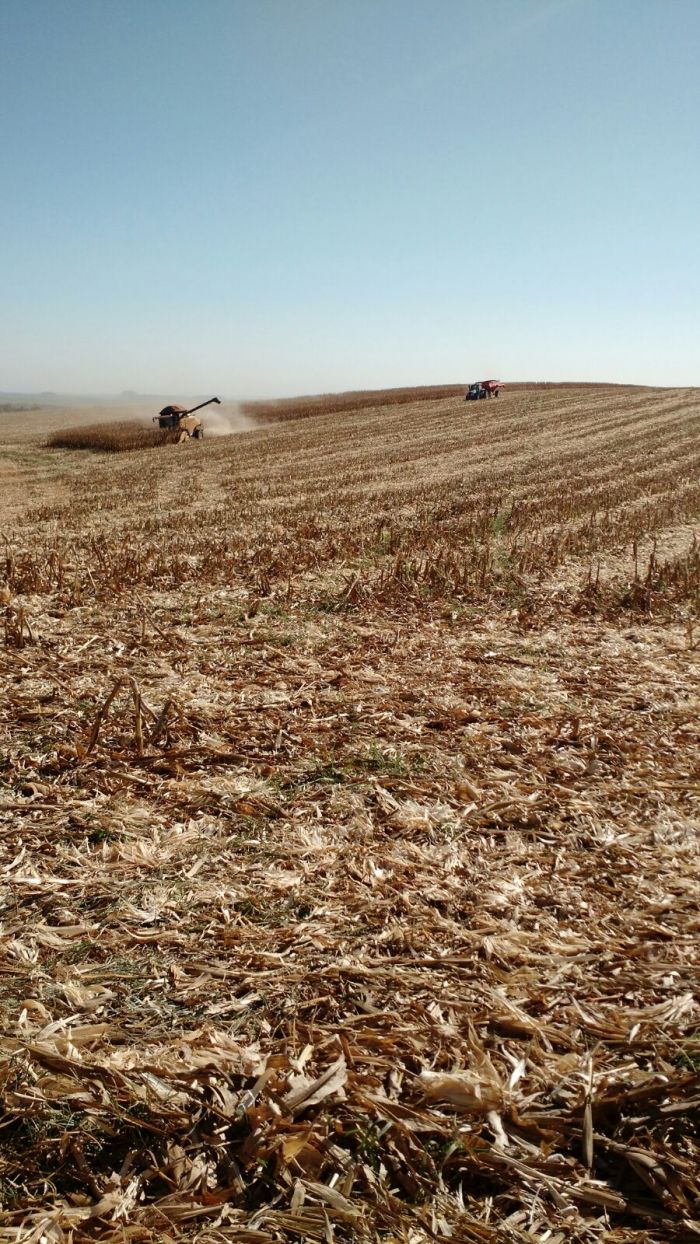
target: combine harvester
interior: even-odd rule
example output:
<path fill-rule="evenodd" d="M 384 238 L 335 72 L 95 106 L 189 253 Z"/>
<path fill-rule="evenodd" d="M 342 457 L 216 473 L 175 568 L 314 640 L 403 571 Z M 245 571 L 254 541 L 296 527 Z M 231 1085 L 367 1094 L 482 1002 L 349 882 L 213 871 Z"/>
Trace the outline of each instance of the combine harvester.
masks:
<path fill-rule="evenodd" d="M 464 399 L 468 401 L 484 399 L 498 396 L 503 383 L 498 380 L 486 380 L 470 385 Z"/>
<path fill-rule="evenodd" d="M 178 405 L 169 405 L 163 408 L 158 415 L 153 417 L 153 421 L 158 423 L 161 429 L 177 429 L 181 432 L 177 443 L 181 443 L 191 438 L 199 440 L 203 438 L 204 430 L 201 419 L 193 417 L 195 412 L 212 403 L 220 404 L 220 399 L 214 397 L 192 408 L 188 409 Z"/>

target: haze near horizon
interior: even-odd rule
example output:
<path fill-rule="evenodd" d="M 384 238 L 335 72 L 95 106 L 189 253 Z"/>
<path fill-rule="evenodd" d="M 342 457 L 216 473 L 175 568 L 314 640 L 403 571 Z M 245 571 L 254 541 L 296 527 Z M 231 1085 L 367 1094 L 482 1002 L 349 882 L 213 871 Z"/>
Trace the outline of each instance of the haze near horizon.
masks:
<path fill-rule="evenodd" d="M 339 6 L 316 0 L 149 0 L 148 4 L 6 0 L 0 13 L 2 128 L 8 183 L 1 202 L 0 391 L 221 393 L 248 397 L 460 381 L 493 374 L 506 379 L 591 380 L 678 385 L 698 384 L 700 254 L 695 217 L 700 181 L 697 152 L 700 93 L 695 64 L 700 18 L 696 0 L 480 0 L 358 0 Z"/>

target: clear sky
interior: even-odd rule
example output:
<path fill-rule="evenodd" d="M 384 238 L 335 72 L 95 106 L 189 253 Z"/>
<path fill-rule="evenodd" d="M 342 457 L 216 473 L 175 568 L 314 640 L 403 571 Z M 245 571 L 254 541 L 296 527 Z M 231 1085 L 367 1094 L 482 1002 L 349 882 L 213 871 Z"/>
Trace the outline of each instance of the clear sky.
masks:
<path fill-rule="evenodd" d="M 700 0 L 0 0 L 0 132 L 3 175 L 0 202 L 0 390 L 274 395 L 390 385 L 459 382 L 494 374 L 506 379 L 602 379 L 661 384 L 700 384 Z"/>

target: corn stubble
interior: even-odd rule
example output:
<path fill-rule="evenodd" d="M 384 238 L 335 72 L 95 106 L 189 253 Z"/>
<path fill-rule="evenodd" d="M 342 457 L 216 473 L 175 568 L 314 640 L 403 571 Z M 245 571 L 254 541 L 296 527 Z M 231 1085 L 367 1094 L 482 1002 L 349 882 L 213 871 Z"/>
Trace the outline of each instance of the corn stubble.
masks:
<path fill-rule="evenodd" d="M 660 1241 L 698 1238 L 698 756 L 697 669 L 700 593 L 698 393 L 569 387 L 514 391 L 474 410 L 453 396 L 301 417 L 175 454 L 86 455 L 45 451 L 49 469 L 17 450 L 17 469 L 54 486 L 7 523 L 1 564 L 0 836 L 2 898 L 0 1240 L 415 1241 Z"/>

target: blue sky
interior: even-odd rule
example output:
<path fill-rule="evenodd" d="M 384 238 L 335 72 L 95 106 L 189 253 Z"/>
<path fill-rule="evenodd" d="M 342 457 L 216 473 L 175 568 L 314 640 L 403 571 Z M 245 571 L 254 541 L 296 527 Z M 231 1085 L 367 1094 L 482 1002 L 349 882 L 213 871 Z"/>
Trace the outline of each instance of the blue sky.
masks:
<path fill-rule="evenodd" d="M 188 393 L 208 390 L 236 397 L 393 385 L 466 381 L 491 373 L 506 379 L 604 379 L 657 384 L 700 384 L 700 0 L 2 0 L 0 7 L 0 120 L 4 175 L 0 207 L 0 390 Z"/>

